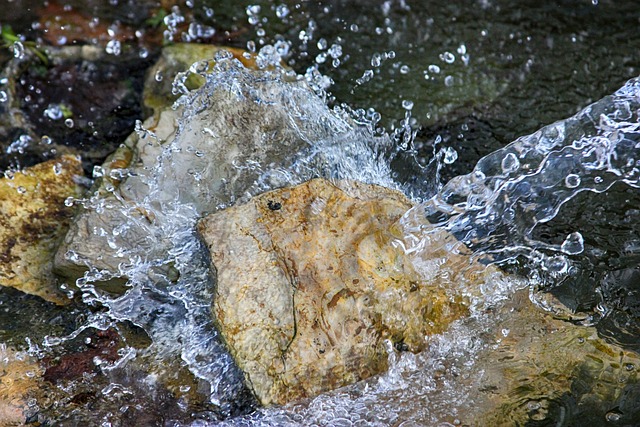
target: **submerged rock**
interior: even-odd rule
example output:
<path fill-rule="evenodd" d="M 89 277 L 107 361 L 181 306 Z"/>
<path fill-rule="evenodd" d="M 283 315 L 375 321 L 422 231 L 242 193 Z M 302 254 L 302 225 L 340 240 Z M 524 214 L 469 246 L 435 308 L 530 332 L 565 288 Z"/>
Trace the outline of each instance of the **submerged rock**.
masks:
<path fill-rule="evenodd" d="M 23 171 L 9 172 L 0 181 L 0 260 L 0 285 L 13 287 L 30 294 L 37 295 L 49 301 L 59 304 L 69 303 L 69 298 L 58 287 L 52 271 L 53 258 L 59 242 L 67 230 L 73 214 L 73 208 L 65 205 L 65 200 L 70 197 L 79 197 L 83 191 L 76 178 L 82 176 L 81 162 L 77 157 L 65 156 L 58 159 L 39 164 Z"/>
<path fill-rule="evenodd" d="M 198 231 L 210 250 L 212 267 L 217 277 L 213 309 L 215 319 L 232 355 L 245 374 L 249 386 L 263 405 L 280 404 L 314 395 L 384 372 L 387 367 L 387 341 L 399 349 L 419 352 L 425 348 L 425 336 L 443 331 L 451 322 L 468 313 L 462 295 L 453 293 L 448 281 L 468 282 L 464 277 L 433 276 L 426 280 L 413 269 L 413 264 L 398 243 L 403 233 L 395 223 L 412 205 L 401 193 L 378 186 L 349 181 L 331 183 L 321 178 L 297 186 L 269 192 L 254 198 L 246 204 L 229 208 L 207 217 L 198 224 Z M 467 257 L 451 253 L 441 260 L 437 251 L 448 241 L 444 234 L 439 234 L 440 242 L 433 241 L 433 261 L 448 263 L 452 272 L 457 264 L 466 275 L 483 274 L 485 267 L 471 264 Z"/>

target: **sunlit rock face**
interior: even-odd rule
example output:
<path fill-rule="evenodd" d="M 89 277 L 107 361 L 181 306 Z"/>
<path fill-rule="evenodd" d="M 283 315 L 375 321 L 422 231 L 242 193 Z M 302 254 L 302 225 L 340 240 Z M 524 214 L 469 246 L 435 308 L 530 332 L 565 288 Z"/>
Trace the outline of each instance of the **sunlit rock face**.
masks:
<path fill-rule="evenodd" d="M 73 208 L 65 205 L 65 199 L 79 197 L 83 190 L 78 183 L 78 178 L 83 175 L 80 159 L 73 156 L 65 156 L 58 159 L 42 163 L 22 171 L 9 172 L 0 181 L 0 286 L 9 286 L 59 304 L 64 304 L 70 301 L 58 287 L 52 272 L 52 260 L 58 243 L 68 228 L 73 214 Z"/>
<path fill-rule="evenodd" d="M 378 186 L 346 181 L 333 184 L 321 178 L 300 185 L 263 194 L 244 204 L 210 215 L 199 223 L 198 231 L 210 250 L 212 266 L 218 279 L 212 308 L 219 327 L 233 357 L 246 375 L 247 382 L 263 405 L 280 404 L 307 397 L 369 377 L 387 369 L 388 345 L 394 344 L 396 348 L 418 352 L 425 348 L 425 335 L 441 332 L 454 320 L 466 314 L 467 310 L 462 298 L 443 285 L 448 280 L 434 276 L 430 282 L 417 274 L 401 246 L 392 244 L 402 239 L 402 232 L 395 223 L 412 205 L 401 193 Z M 450 263 L 460 257 L 453 254 Z"/>

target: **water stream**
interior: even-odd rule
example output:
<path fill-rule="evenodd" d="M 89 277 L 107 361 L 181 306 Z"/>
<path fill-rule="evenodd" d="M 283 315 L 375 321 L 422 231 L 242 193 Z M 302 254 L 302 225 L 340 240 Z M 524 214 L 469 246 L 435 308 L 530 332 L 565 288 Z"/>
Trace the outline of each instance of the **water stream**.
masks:
<path fill-rule="evenodd" d="M 472 392 L 488 378 L 486 358 L 517 324 L 510 324 L 516 300 L 525 294 L 547 311 L 544 295 L 550 293 L 572 311 L 574 324 L 597 327 L 599 334 L 629 350 L 640 351 L 640 297 L 639 278 L 640 80 L 633 78 L 637 73 L 636 42 L 614 34 L 637 25 L 638 14 L 630 3 L 574 2 L 559 13 L 544 5 L 481 1 L 471 10 L 442 1 L 428 6 L 402 1 L 386 1 L 369 14 L 367 1 L 337 1 L 310 5 L 261 2 L 238 11 L 206 2 L 174 8 L 175 19 L 194 9 L 194 23 L 225 26 L 248 33 L 233 41 L 258 54 L 275 86 L 297 79 L 310 85 L 316 93 L 273 99 L 256 89 L 262 82 L 225 53 L 217 56 L 214 72 L 197 64 L 189 71 L 207 79 L 203 87 L 190 91 L 183 85 L 189 73 L 176 78 L 175 92 L 182 95 L 175 106 L 181 113 L 177 135 L 199 133 L 209 95 L 222 88 L 262 106 L 287 110 L 304 145 L 284 154 L 280 164 L 236 164 L 234 182 L 245 183 L 218 191 L 205 184 L 211 170 L 196 148 L 187 153 L 163 144 L 139 124 L 135 130 L 157 148 L 158 166 L 146 174 L 133 174 L 127 178 L 145 195 L 140 205 L 157 220 L 150 227 L 125 208 L 121 214 L 129 219 L 116 233 L 142 232 L 149 236 L 140 248 L 161 244 L 163 249 L 140 258 L 135 248 L 121 248 L 106 236 L 104 243 L 122 255 L 121 274 L 130 278 L 121 297 L 103 291 L 93 283 L 107 278 L 104 271 L 93 268 L 77 283 L 83 305 L 67 320 L 40 338 L 28 337 L 21 345 L 37 357 L 63 354 L 96 331 L 117 331 L 120 341 L 117 359 L 100 361 L 103 379 L 79 381 L 71 391 L 90 389 L 100 397 L 92 407 L 65 413 L 65 405 L 37 406 L 33 412 L 56 419 L 56 425 L 287 426 L 375 426 L 460 425 L 460 418 L 484 402 Z M 389 348 L 389 371 L 378 377 L 286 407 L 258 408 L 215 330 L 210 311 L 213 286 L 206 254 L 193 229 L 199 217 L 277 187 L 296 184 L 317 176 L 333 179 L 354 179 L 401 190 L 417 204 L 402 220 L 405 236 L 399 243 L 413 258 L 415 267 L 425 278 L 452 273 L 436 261 L 422 258 L 434 235 L 444 228 L 459 240 L 446 251 L 472 250 L 472 258 L 510 273 L 468 292 L 472 314 L 442 334 L 428 338 L 429 350 L 417 355 Z M 577 425 L 591 414 L 568 399 L 549 396 L 544 417 L 532 405 L 545 397 L 527 399 L 532 425 Z M 172 188 L 175 174 L 188 166 L 193 196 Z M 97 196 L 73 201 L 89 209 L 123 209 Z M 616 425 L 610 410 L 606 408 L 595 425 Z M 636 402 L 623 420 L 633 425 L 640 413 Z M 123 21 L 136 21 L 124 12 L 110 10 Z M 180 392 L 168 393 L 163 388 L 168 381 Z M 18 24 L 32 17 L 17 16 L 10 22 Z M 431 226 L 415 220 L 416 216 L 429 218 Z M 170 39 L 172 22 L 165 20 Z"/>

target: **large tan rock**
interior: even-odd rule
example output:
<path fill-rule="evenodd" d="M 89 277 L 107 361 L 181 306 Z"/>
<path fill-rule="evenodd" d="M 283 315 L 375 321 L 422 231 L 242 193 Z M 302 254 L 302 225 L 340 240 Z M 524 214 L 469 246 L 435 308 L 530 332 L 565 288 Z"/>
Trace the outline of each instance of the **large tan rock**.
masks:
<path fill-rule="evenodd" d="M 76 179 L 83 174 L 80 160 L 73 156 L 65 156 L 58 159 L 39 164 L 25 170 L 6 174 L 0 181 L 0 285 L 13 287 L 30 294 L 37 295 L 49 301 L 61 304 L 69 302 L 65 294 L 59 290 L 52 272 L 53 257 L 59 241 L 67 230 L 73 213 L 73 208 L 65 205 L 65 200 L 69 197 L 79 197 L 83 191 Z"/>
<path fill-rule="evenodd" d="M 401 245 L 392 244 L 403 237 L 396 222 L 412 205 L 401 193 L 381 187 L 353 182 L 331 183 L 320 178 L 294 187 L 273 191 L 254 198 L 245 205 L 232 207 L 207 217 L 198 224 L 198 231 L 210 250 L 212 267 L 218 275 L 213 305 L 215 319 L 232 355 L 245 374 L 248 384 L 263 405 L 281 404 L 345 385 L 384 371 L 387 367 L 386 341 L 390 340 L 396 347 L 416 352 L 424 349 L 426 335 L 439 332 L 468 312 L 462 297 L 450 290 L 449 282 L 467 280 L 461 277 L 433 275 L 428 281 L 415 272 Z M 456 263 L 467 266 L 457 270 L 482 274 L 484 267 L 470 265 L 468 257 L 449 253 L 441 260 L 435 251 L 433 260 L 451 265 L 448 271 L 456 271 Z M 440 251 L 447 239 L 442 235 Z"/>

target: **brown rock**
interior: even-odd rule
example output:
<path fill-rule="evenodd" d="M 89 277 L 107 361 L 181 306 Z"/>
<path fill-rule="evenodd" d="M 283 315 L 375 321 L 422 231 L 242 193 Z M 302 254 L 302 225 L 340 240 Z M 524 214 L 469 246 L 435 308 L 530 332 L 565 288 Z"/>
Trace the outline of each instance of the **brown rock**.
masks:
<path fill-rule="evenodd" d="M 22 171 L 6 174 L 0 181 L 0 285 L 13 287 L 30 294 L 37 295 L 49 301 L 64 305 L 70 301 L 65 294 L 59 290 L 52 272 L 52 263 L 57 244 L 66 231 L 74 209 L 65 205 L 65 200 L 69 197 L 79 197 L 82 191 L 75 178 L 82 175 L 81 161 L 74 156 L 65 156 L 58 159 L 42 163 Z"/>
<path fill-rule="evenodd" d="M 234 358 L 246 375 L 247 382 L 263 405 L 281 404 L 345 385 L 384 371 L 387 367 L 386 339 L 399 348 L 417 352 L 425 348 L 424 336 L 441 331 L 452 321 L 467 313 L 463 300 L 441 285 L 447 278 L 426 281 L 416 273 L 400 245 L 393 244 L 403 235 L 395 223 L 412 205 L 401 193 L 377 186 L 352 182 L 340 182 L 334 185 L 325 180 L 317 179 L 298 186 L 266 193 L 241 206 L 236 206 L 209 216 L 199 223 L 198 230 L 210 250 L 213 270 L 217 271 L 217 286 L 213 304 L 213 311 L 221 332 Z M 460 256 L 448 255 L 454 262 Z"/>

